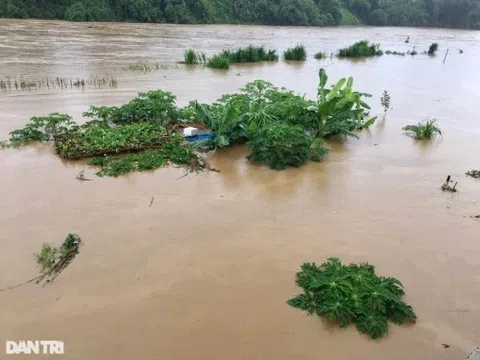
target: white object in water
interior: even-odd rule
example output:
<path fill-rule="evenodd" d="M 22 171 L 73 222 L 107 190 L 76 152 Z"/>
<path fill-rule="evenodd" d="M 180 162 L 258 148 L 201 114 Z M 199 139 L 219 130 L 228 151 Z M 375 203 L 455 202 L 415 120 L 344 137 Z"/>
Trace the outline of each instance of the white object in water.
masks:
<path fill-rule="evenodd" d="M 192 136 L 199 135 L 200 131 L 198 128 L 192 127 L 188 127 L 183 129 L 183 135 L 186 136 Z"/>

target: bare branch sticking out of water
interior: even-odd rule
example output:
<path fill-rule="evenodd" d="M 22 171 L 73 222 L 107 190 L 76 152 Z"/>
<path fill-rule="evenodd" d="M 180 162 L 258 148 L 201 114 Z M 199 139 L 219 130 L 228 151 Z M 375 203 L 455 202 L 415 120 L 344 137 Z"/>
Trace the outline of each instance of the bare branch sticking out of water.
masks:
<path fill-rule="evenodd" d="M 154 201 L 154 197 L 152 197 L 151 200 L 149 207 L 149 209 L 152 205 Z"/>
<path fill-rule="evenodd" d="M 82 170 L 77 174 L 76 179 L 77 179 L 81 181 L 91 181 L 91 179 L 85 178 L 84 174 L 84 170 Z"/>
<path fill-rule="evenodd" d="M 453 180 L 451 180 L 451 176 L 449 174 L 446 179 L 445 183 L 443 183 L 441 187 L 442 191 L 446 191 L 455 192 L 459 191 L 456 188 L 456 187 L 458 183 L 456 181 L 453 187 L 449 185 L 451 184 L 449 183 L 453 183 Z"/>

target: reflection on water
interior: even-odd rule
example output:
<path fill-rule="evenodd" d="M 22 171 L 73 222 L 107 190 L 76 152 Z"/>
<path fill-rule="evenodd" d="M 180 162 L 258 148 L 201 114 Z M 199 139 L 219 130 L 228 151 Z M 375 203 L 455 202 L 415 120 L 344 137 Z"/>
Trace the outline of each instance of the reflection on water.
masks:
<path fill-rule="evenodd" d="M 183 170 L 171 168 L 113 179 L 95 177 L 93 168 L 84 174 L 95 181 L 83 182 L 74 179 L 85 163 L 61 162 L 47 145 L 0 152 L 0 229 L 0 287 L 20 282 L 37 273 L 31 254 L 44 242 L 59 244 L 69 232 L 80 234 L 85 243 L 81 253 L 54 285 L 44 288 L 28 286 L 0 294 L 0 339 L 56 339 L 65 341 L 66 359 L 317 359 L 322 355 L 332 359 L 461 359 L 478 344 L 480 316 L 479 222 L 469 217 L 480 213 L 480 183 L 463 175 L 466 170 L 479 167 L 477 92 L 480 76 L 477 67 L 480 33 L 471 31 L 400 28 L 287 28 L 252 26 L 187 26 L 136 24 L 90 24 L 47 21 L 22 21 L 0 20 L 0 76 L 79 76 L 114 74 L 119 88 L 0 94 L 0 139 L 33 116 L 65 111 L 78 120 L 89 105 L 123 104 L 140 92 L 160 88 L 176 93 L 179 105 L 194 99 L 210 102 L 259 78 L 312 97 L 316 94 L 318 68 L 326 67 L 331 83 L 344 76 L 354 76 L 356 89 L 371 93 L 372 114 L 379 114 L 377 125 L 359 134 L 361 139 L 331 140 L 327 142 L 332 151 L 324 162 L 279 172 L 247 163 L 244 145 L 211 153 L 212 164 L 222 172 L 195 174 L 180 179 Z M 303 316 L 284 302 L 297 292 L 293 275 L 303 261 L 318 261 L 335 255 L 347 262 L 367 261 L 376 265 L 380 275 L 399 277 L 406 287 L 407 298 L 419 315 L 419 323 L 412 328 L 392 326 L 390 338 L 375 343 L 358 334 L 354 327 L 343 330 L 325 326 L 316 318 Z M 225 48 L 254 44 L 282 51 L 301 42 L 310 54 L 307 62 L 232 66 L 229 72 L 176 65 L 188 47 L 211 55 Z M 385 49 L 406 51 L 412 46 L 425 50 L 432 41 L 441 44 L 437 58 L 385 56 L 359 61 L 333 59 L 315 60 L 312 55 L 319 51 L 330 53 L 361 38 L 381 43 Z M 415 141 L 401 134 L 403 125 L 435 117 L 445 136 L 429 143 Z M 139 61 L 165 64 L 167 68 L 145 74 L 121 71 L 122 67 Z M 438 187 L 449 173 L 458 183 L 458 194 L 443 194 Z M 383 118 L 379 99 L 384 89 L 391 93 L 393 109 Z M 441 60 L 447 47 L 451 52 L 445 64 Z M 441 342 L 452 346 L 443 350 Z"/>

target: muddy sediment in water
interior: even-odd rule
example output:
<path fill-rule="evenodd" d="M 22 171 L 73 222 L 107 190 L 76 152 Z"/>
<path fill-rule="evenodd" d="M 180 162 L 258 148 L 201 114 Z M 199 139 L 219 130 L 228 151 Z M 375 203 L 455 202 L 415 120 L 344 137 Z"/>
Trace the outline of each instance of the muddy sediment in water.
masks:
<path fill-rule="evenodd" d="M 260 78 L 313 97 L 316 91 L 318 67 L 326 67 L 332 82 L 342 76 L 354 76 L 356 89 L 372 93 L 372 113 L 381 115 L 375 127 L 344 143 L 329 141 L 332 152 L 324 162 L 279 172 L 248 164 L 245 158 L 246 149 L 240 146 L 215 152 L 208 157 L 219 173 L 206 172 L 181 178 L 182 170 L 173 168 L 133 174 L 116 179 L 95 177 L 91 168 L 84 173 L 94 181 L 80 182 L 75 177 L 85 164 L 62 162 L 48 145 L 0 151 L 0 288 L 23 281 L 37 274 L 33 255 L 44 241 L 59 245 L 68 233 L 78 233 L 85 242 L 78 257 L 51 286 L 43 288 L 33 284 L 0 294 L 0 341 L 56 339 L 65 341 L 65 359 L 280 359 L 444 359 L 462 359 L 478 345 L 480 333 L 480 263 L 479 222 L 469 216 L 479 214 L 480 183 L 464 175 L 467 170 L 478 167 L 480 147 L 476 88 L 480 82 L 476 61 L 479 56 L 480 33 L 471 31 L 400 28 L 286 28 L 247 26 L 183 26 L 135 24 L 107 24 L 100 29 L 65 22 L 0 20 L 0 76 L 113 76 L 119 81 L 116 89 L 34 91 L 0 94 L 0 139 L 8 138 L 8 132 L 25 124 L 31 116 L 63 111 L 78 119 L 89 105 L 122 104 L 139 92 L 159 88 L 175 92 L 181 105 L 191 100 L 210 101 Z M 359 334 L 354 327 L 339 330 L 287 306 L 285 301 L 298 292 L 293 277 L 303 261 L 323 261 L 333 255 L 347 262 L 367 261 L 377 266 L 377 274 L 399 278 L 406 287 L 406 299 L 415 309 L 420 319 L 415 326 L 391 327 L 390 338 L 375 342 Z M 310 58 L 303 64 L 279 63 L 232 67 L 228 72 L 176 65 L 187 47 L 211 54 L 227 47 L 256 44 L 281 50 L 300 42 L 306 45 Z M 386 49 L 405 51 L 414 43 L 419 51 L 435 41 L 441 45 L 437 57 L 381 57 L 358 61 L 331 59 L 316 61 L 312 55 L 319 51 L 330 52 L 364 38 L 381 44 Z M 428 117 L 436 118 L 445 136 L 429 143 L 420 143 L 403 136 L 401 127 Z M 120 69 L 138 61 L 173 65 L 147 74 L 126 72 Z M 448 174 L 458 182 L 458 194 L 441 193 L 440 186 Z M 380 98 L 384 89 L 390 92 L 393 108 L 383 121 Z M 451 48 L 446 63 L 442 64 L 445 48 Z"/>

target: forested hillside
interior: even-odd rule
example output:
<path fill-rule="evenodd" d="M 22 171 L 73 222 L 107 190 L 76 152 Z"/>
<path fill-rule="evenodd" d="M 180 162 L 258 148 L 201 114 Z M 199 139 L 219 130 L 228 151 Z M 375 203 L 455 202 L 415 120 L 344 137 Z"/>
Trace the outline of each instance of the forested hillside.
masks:
<path fill-rule="evenodd" d="M 365 24 L 382 26 L 386 25 L 397 26 L 432 26 L 480 29 L 480 0 L 0 0 L 0 17 L 13 18 L 28 18 L 61 19 L 76 21 L 122 21 L 184 23 L 240 23 L 253 24 L 319 26 Z"/>

